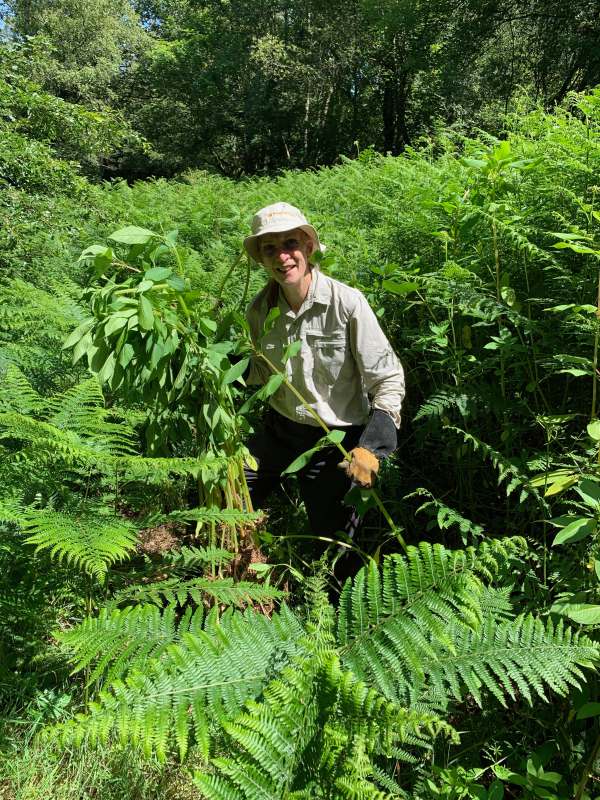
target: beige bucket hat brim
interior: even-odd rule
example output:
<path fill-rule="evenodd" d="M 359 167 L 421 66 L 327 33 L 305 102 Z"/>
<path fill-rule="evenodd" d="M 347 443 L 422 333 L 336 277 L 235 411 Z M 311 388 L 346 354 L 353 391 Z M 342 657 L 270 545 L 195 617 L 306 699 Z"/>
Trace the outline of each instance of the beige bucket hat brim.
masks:
<path fill-rule="evenodd" d="M 243 244 L 249 256 L 260 264 L 258 240 L 262 236 L 269 233 L 279 233 L 295 229 L 302 229 L 312 240 L 317 250 L 324 252 L 325 248 L 321 243 L 314 227 L 310 225 L 300 210 L 288 203 L 276 203 L 261 209 L 254 215 L 251 225 L 252 235 L 245 238 Z"/>

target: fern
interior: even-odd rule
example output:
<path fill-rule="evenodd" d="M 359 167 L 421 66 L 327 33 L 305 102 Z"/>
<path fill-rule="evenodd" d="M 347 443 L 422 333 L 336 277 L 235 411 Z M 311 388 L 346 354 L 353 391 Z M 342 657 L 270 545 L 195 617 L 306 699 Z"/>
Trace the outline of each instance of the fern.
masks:
<path fill-rule="evenodd" d="M 458 393 L 449 389 L 445 389 L 437 392 L 430 396 L 420 407 L 417 413 L 414 417 L 414 421 L 418 421 L 422 419 L 432 417 L 437 418 L 441 418 L 444 413 L 451 409 L 457 409 L 463 417 L 466 415 L 469 403 L 471 402 L 470 396 L 463 393 Z"/>
<path fill-rule="evenodd" d="M 134 551 L 136 542 L 136 528 L 122 518 L 105 516 L 96 506 L 81 507 L 74 513 L 69 514 L 51 509 L 37 509 L 29 507 L 14 511 L 12 521 L 17 522 L 27 536 L 25 541 L 36 546 L 36 551 L 48 550 L 51 556 L 61 562 L 74 565 L 100 581 L 104 581 L 109 567 L 127 558 Z"/>
<path fill-rule="evenodd" d="M 207 565 L 222 565 L 228 563 L 235 557 L 233 552 L 215 547 L 207 547 L 185 546 L 176 551 L 171 551 L 163 554 L 161 568 L 162 566 L 175 572 L 184 571 L 201 568 Z"/>
<path fill-rule="evenodd" d="M 44 402 L 42 398 L 35 390 L 17 366 L 9 363 L 4 372 L 0 386 L 0 407 L 6 410 L 15 411 L 19 413 L 29 414 L 39 412 L 44 407 Z"/>
<path fill-rule="evenodd" d="M 435 524 L 441 530 L 446 530 L 456 526 L 459 530 L 464 542 L 466 534 L 470 533 L 476 538 L 481 538 L 484 534 L 484 529 L 479 525 L 464 517 L 457 511 L 436 498 L 426 489 L 421 488 L 408 495 L 406 499 L 417 496 L 424 496 L 432 499 L 422 504 L 416 511 L 416 513 L 424 512 L 435 513 L 435 523 L 432 520 L 427 527 L 428 531 Z"/>
<path fill-rule="evenodd" d="M 544 685 L 561 695 L 565 695 L 570 686 L 579 687 L 583 675 L 581 667 L 592 667 L 598 658 L 598 647 L 591 639 L 563 627 L 562 621 L 555 627 L 551 620 L 544 624 L 530 615 L 499 623 L 490 615 L 478 631 L 456 627 L 452 629 L 453 650 L 423 663 L 423 673 L 426 677 L 422 691 L 430 691 L 437 701 L 460 700 L 468 692 L 481 707 L 483 692 L 492 694 L 502 705 L 506 705 L 505 695 L 517 700 L 517 693 L 531 704 L 534 694 L 547 701 Z"/>
<path fill-rule="evenodd" d="M 91 705 L 89 715 L 81 715 L 58 729 L 64 741 L 81 741 L 85 735 L 92 741 L 103 740 L 113 731 L 123 740 L 140 743 L 147 752 L 154 750 L 162 757 L 166 755 L 169 739 L 174 740 L 183 759 L 192 734 L 204 752 L 208 751 L 208 725 L 210 719 L 222 719 L 224 714 L 235 716 L 247 698 L 257 696 L 274 671 L 278 672 L 296 651 L 298 639 L 304 633 L 300 623 L 286 607 L 269 618 L 250 610 L 240 613 L 226 612 L 220 619 L 213 610 L 208 616 L 201 632 L 196 629 L 184 631 L 179 642 L 163 647 L 165 626 L 169 631 L 171 610 L 165 623 L 154 628 L 158 633 L 158 655 L 150 660 L 144 653 L 143 668 L 138 668 L 136 645 L 132 649 L 132 669 L 126 670 L 124 662 L 126 643 L 117 641 L 114 660 L 121 658 L 117 671 L 127 676 L 101 692 L 97 701 Z M 112 627 L 105 632 L 98 626 L 97 653 L 101 653 L 104 636 L 110 648 L 114 635 Z M 81 635 L 85 663 L 92 662 L 91 639 Z M 147 619 L 140 613 L 138 638 L 148 632 Z M 79 634 L 73 633 L 70 644 L 77 646 Z M 150 615 L 152 623 L 157 619 Z"/>
<path fill-rule="evenodd" d="M 242 752 L 233 757 L 212 759 L 219 774 L 196 773 L 195 782 L 207 799 L 236 798 L 271 800 L 313 798 L 327 786 L 331 797 L 342 798 L 364 797 L 382 800 L 386 796 L 372 783 L 373 770 L 370 755 L 384 743 L 388 746 L 409 736 L 434 736 L 441 732 L 453 735 L 452 729 L 432 715 L 419 714 L 400 708 L 360 682 L 349 672 L 344 672 L 335 653 L 307 647 L 309 654 L 297 657 L 296 663 L 284 669 L 281 676 L 266 687 L 260 702 L 249 702 L 246 710 L 233 721 L 223 724 L 229 739 Z"/>
<path fill-rule="evenodd" d="M 462 551 L 448 551 L 443 546 L 421 543 L 419 548 L 409 548 L 406 557 L 393 555 L 386 558 L 380 572 L 373 563 L 359 572 L 354 581 L 346 583 L 341 595 L 337 629 L 337 636 L 343 662 L 359 676 L 394 700 L 404 697 L 419 676 L 425 659 L 433 657 L 441 646 L 451 651 L 454 646 L 448 630 L 455 625 L 477 628 L 482 618 L 481 597 L 484 585 L 482 580 L 497 575 L 503 564 L 523 548 L 522 540 L 508 540 L 492 542 Z"/>
<path fill-rule="evenodd" d="M 133 601 L 138 602 L 149 602 L 161 605 L 165 603 L 183 606 L 190 600 L 201 606 L 209 597 L 217 604 L 243 606 L 253 603 L 260 604 L 282 599 L 286 593 L 273 587 L 247 581 L 236 581 L 232 578 L 221 578 L 199 577 L 184 580 L 174 577 L 146 585 L 136 585 L 117 592 L 112 601 L 116 604 Z"/>
<path fill-rule="evenodd" d="M 528 476 L 522 473 L 515 464 L 496 450 L 473 435 L 453 426 L 446 426 L 445 430 L 456 433 L 477 452 L 481 452 L 492 464 L 498 472 L 498 485 L 507 482 L 505 489 L 507 497 L 511 495 L 516 489 L 520 489 L 519 502 L 523 502 L 528 496 L 532 497 L 540 506 L 548 510 L 547 503 L 535 488 L 530 485 Z"/>
<path fill-rule="evenodd" d="M 89 684 L 102 677 L 105 682 L 111 682 L 124 676 L 126 672 L 136 669 L 144 670 L 149 662 L 160 659 L 171 644 L 182 642 L 185 634 L 190 633 L 198 635 L 201 631 L 204 619 L 204 611 L 201 605 L 195 610 L 188 606 L 179 620 L 176 606 L 169 606 L 161 610 L 154 605 L 141 605 L 122 609 L 102 609 L 97 617 L 87 617 L 78 626 L 67 631 L 59 631 L 54 635 L 73 653 L 74 673 L 93 666 L 87 678 Z"/>
<path fill-rule="evenodd" d="M 115 734 L 124 742 L 134 742 L 163 759 L 175 746 L 183 759 L 193 737 L 205 757 L 210 756 L 209 733 L 217 724 L 225 733 L 230 756 L 212 759 L 211 770 L 196 774 L 196 783 L 206 798 L 331 798 L 382 797 L 380 786 L 389 789 L 389 768 L 398 758 L 410 761 L 415 748 L 427 747 L 440 734 L 456 739 L 453 729 L 439 717 L 439 710 L 471 694 L 481 704 L 485 692 L 504 703 L 506 697 L 545 698 L 546 687 L 563 694 L 582 680 L 582 669 L 595 664 L 600 656 L 598 645 L 566 628 L 526 617 L 505 619 L 511 613 L 507 587 L 495 591 L 489 584 L 510 576 L 513 559 L 524 549 L 522 539 L 506 539 L 455 552 L 426 542 L 402 556 L 386 556 L 380 569 L 372 563 L 345 585 L 335 621 L 318 576 L 308 585 L 308 611 L 304 623 L 286 607 L 269 618 L 251 610 L 226 612 L 220 620 L 214 608 L 203 623 L 189 611 L 177 628 L 173 608 L 114 612 L 64 637 L 74 651 L 76 669 L 94 665 L 93 678 L 111 678 L 86 713 L 58 728 L 64 741 L 103 740 Z"/>

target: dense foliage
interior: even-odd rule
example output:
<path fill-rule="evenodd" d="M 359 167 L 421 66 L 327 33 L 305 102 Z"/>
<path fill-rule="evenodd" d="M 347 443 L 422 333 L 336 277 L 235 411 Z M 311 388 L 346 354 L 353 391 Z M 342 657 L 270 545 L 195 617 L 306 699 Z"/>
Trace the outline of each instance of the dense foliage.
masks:
<path fill-rule="evenodd" d="M 600 427 L 597 396 L 599 255 L 596 175 L 600 166 L 600 94 L 570 97 L 553 115 L 538 108 L 508 119 L 503 139 L 441 131 L 426 149 L 385 157 L 369 149 L 331 169 L 237 182 L 196 171 L 181 180 L 90 185 L 58 150 L 77 143 L 76 127 L 13 161 L 22 168 L 1 197 L 3 279 L 0 288 L 0 620 L 0 695 L 4 724 L 0 784 L 14 798 L 39 797 L 42 773 L 51 797 L 380 798 L 594 797 L 600 709 L 595 699 L 600 568 L 598 549 Z M 399 453 L 387 463 L 378 492 L 388 513 L 370 509 L 359 547 L 366 566 L 339 591 L 322 547 L 308 538 L 301 507 L 274 504 L 267 518 L 250 507 L 241 470 L 245 438 L 270 391 L 284 378 L 274 373 L 270 386 L 252 395 L 240 379 L 251 347 L 240 311 L 263 278 L 238 252 L 252 211 L 279 198 L 303 207 L 329 247 L 320 268 L 364 290 L 406 367 L 408 388 Z M 16 72 L 10 83 L 27 112 L 4 123 L 34 144 L 32 95 L 51 113 L 55 101 Z M 68 194 L 26 180 L 28 163 L 69 170 Z M 375 503 L 368 493 L 357 499 L 367 508 Z"/>
<path fill-rule="evenodd" d="M 104 176 L 144 177 L 150 175 L 171 175 L 188 168 L 210 168 L 230 176 L 274 172 L 281 169 L 331 164 L 366 147 L 396 155 L 448 123 L 463 132 L 481 128 L 498 134 L 506 111 L 515 111 L 524 92 L 548 109 L 563 101 L 570 91 L 587 90 L 600 81 L 600 20 L 595 0 L 460 0 L 354 0 L 350 2 L 309 0 L 262 3 L 239 0 L 9 0 L 1 5 L 0 50 L 12 43 L 36 42 L 43 57 L 36 63 L 35 78 L 45 90 L 72 104 L 83 104 L 88 111 L 126 119 L 129 127 L 147 140 L 144 148 L 137 139 L 115 144 L 102 162 Z"/>

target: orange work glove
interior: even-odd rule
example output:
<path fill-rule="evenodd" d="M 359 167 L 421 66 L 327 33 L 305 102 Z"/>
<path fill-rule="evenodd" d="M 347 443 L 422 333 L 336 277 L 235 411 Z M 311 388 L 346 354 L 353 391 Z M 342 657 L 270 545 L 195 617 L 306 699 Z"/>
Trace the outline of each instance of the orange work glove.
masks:
<path fill-rule="evenodd" d="M 346 475 L 350 478 L 362 488 L 372 488 L 379 468 L 379 461 L 375 455 L 365 448 L 360 447 L 356 447 L 349 452 L 351 459 L 350 461 L 345 460 L 338 464 L 339 468 L 346 472 Z"/>

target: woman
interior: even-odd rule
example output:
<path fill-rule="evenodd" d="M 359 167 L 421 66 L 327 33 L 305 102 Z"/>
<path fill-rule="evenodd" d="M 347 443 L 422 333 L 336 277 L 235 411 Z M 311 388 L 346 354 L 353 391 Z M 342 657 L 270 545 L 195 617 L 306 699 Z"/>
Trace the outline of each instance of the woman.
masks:
<path fill-rule="evenodd" d="M 277 203 L 259 210 L 252 220 L 252 234 L 243 241 L 247 253 L 266 270 L 269 281 L 250 303 L 246 313 L 254 343 L 278 369 L 284 371 L 290 382 L 329 428 L 345 431 L 343 445 L 352 458 L 340 464 L 339 450 L 332 446 L 317 451 L 305 468 L 298 473 L 300 490 L 314 535 L 331 535 L 340 531 L 352 537 L 358 521 L 353 509 L 343 504 L 343 499 L 353 482 L 363 487 L 372 487 L 381 460 L 396 449 L 401 405 L 404 394 L 403 370 L 367 301 L 359 291 L 323 274 L 310 260 L 312 254 L 323 249 L 317 233 L 298 209 L 286 203 Z M 282 471 L 301 453 L 313 447 L 324 434 L 314 417 L 284 384 L 271 397 L 265 427 L 251 439 L 248 446 L 258 465 L 246 473 L 254 507 L 262 507 L 270 492 L 279 485 Z M 254 358 L 248 379 L 249 384 L 264 384 L 272 373 L 264 359 Z M 263 336 L 263 325 L 270 308 L 277 306 L 281 313 Z M 285 347 L 299 341 L 299 350 L 283 363 Z"/>

